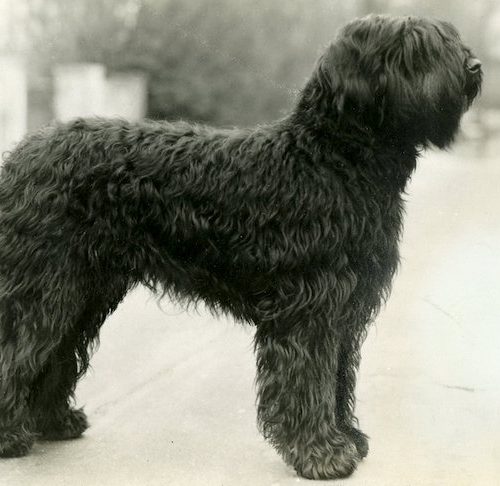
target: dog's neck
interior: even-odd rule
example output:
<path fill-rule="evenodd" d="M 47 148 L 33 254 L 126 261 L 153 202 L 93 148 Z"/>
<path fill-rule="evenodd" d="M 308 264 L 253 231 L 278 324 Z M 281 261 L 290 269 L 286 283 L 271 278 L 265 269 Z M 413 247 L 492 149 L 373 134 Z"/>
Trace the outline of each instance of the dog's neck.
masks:
<path fill-rule="evenodd" d="M 297 130 L 308 135 L 299 139 L 309 141 L 310 150 L 315 150 L 319 146 L 323 146 L 323 153 L 329 154 L 336 159 L 341 158 L 348 164 L 354 167 L 368 164 L 373 161 L 373 173 L 385 179 L 389 178 L 400 181 L 399 189 L 403 189 L 412 174 L 420 151 L 416 141 L 395 134 L 390 128 L 369 122 L 372 115 L 354 110 L 338 112 L 336 98 L 313 77 L 305 87 L 295 108 L 288 119 L 287 127 L 292 131 Z M 302 147 L 307 151 L 309 147 Z"/>

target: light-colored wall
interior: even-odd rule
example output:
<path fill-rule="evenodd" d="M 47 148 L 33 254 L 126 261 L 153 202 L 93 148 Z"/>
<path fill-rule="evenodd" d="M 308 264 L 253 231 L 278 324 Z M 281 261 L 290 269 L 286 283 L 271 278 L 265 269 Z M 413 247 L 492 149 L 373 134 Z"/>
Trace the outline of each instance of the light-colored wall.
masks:
<path fill-rule="evenodd" d="M 25 67 L 22 61 L 16 57 L 4 56 L 0 56 L 0 154 L 11 149 L 15 143 L 19 141 L 26 132 L 27 124 L 27 84 Z"/>

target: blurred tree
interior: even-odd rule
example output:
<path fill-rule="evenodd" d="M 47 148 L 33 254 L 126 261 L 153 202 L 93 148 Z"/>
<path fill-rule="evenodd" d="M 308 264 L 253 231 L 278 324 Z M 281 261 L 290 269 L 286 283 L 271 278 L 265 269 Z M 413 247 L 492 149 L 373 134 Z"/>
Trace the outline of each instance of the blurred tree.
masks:
<path fill-rule="evenodd" d="M 35 128 L 48 122 L 52 117 L 52 79 L 51 72 L 54 64 L 66 62 L 105 62 L 121 53 L 134 25 L 139 4 L 139 0 L 86 0 L 71 2 L 64 0 L 17 0 L 17 5 L 24 10 L 26 39 L 25 45 L 29 77 L 29 89 L 28 98 L 30 107 L 28 121 L 29 128 Z"/>
<path fill-rule="evenodd" d="M 224 124 L 244 123 L 249 124 L 279 116 L 286 108 L 314 62 L 317 46 L 332 37 L 337 25 L 346 19 L 345 15 L 331 16 L 332 0 L 318 0 L 314 10 L 306 0 L 297 0 L 288 3 L 259 0 L 191 0 L 187 2 L 182 0 L 144 1 L 139 11 L 135 32 L 131 40 L 128 54 L 123 60 L 123 65 L 139 67 L 149 73 L 151 93 L 151 115 L 166 118 L 185 117 Z"/>
<path fill-rule="evenodd" d="M 135 22 L 135 18 L 139 7 L 139 0 L 82 0 L 71 2 L 64 0 L 25 0 L 29 15 L 28 28 L 32 57 L 47 61 L 64 62 L 68 61 L 75 62 L 81 61 L 104 62 L 121 51 Z"/>
<path fill-rule="evenodd" d="M 149 75 L 150 101 L 150 116 L 173 119 L 181 117 L 227 125 L 234 124 L 251 124 L 280 116 L 289 107 L 290 101 L 310 71 L 318 52 L 318 47 L 332 39 L 339 25 L 352 15 L 352 8 L 334 0 L 316 0 L 314 9 L 308 0 L 283 1 L 245 0 L 83 0 L 75 2 L 64 0 L 25 0 L 29 10 L 30 63 L 37 76 L 37 87 L 48 83 L 50 66 L 57 62 L 84 61 L 102 62 L 112 69 L 141 69 Z"/>
<path fill-rule="evenodd" d="M 149 74 L 149 116 L 169 119 L 184 118 L 223 125 L 241 124 L 247 125 L 272 119 L 283 115 L 308 75 L 322 47 L 333 39 L 337 28 L 351 18 L 371 12 L 383 12 L 424 15 L 445 18 L 455 23 L 473 46 L 481 46 L 482 25 L 494 0 L 442 0 L 438 2 L 423 0 L 417 3 L 413 0 L 357 0 L 350 2 L 333 0 L 175 0 L 10 0 L 26 6 L 30 44 L 29 55 L 33 93 L 46 93 L 50 88 L 50 67 L 57 62 L 80 61 L 102 62 L 110 69 L 139 69 Z"/>

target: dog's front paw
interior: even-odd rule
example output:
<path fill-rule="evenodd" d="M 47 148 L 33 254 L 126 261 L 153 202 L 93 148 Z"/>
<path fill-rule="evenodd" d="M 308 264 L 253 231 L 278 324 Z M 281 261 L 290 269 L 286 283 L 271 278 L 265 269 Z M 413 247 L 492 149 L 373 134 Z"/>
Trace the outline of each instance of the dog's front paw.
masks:
<path fill-rule="evenodd" d="M 350 438 L 354 443 L 357 449 L 359 455 L 361 459 L 365 458 L 369 451 L 369 447 L 368 436 L 358 429 L 354 427 L 349 427 L 345 432 Z"/>
<path fill-rule="evenodd" d="M 17 427 L 15 428 L 0 428 L 0 457 L 5 458 L 11 458 L 24 456 L 28 453 L 32 446 L 34 441 L 34 435 L 23 427 Z"/>
<path fill-rule="evenodd" d="M 325 441 L 322 443 L 311 443 L 301 452 L 292 451 L 287 459 L 289 463 L 293 466 L 299 475 L 308 479 L 330 479 L 345 478 L 352 474 L 361 458 L 358 448 L 353 439 L 345 435 L 337 435 L 330 441 Z"/>
<path fill-rule="evenodd" d="M 67 440 L 80 437 L 88 427 L 88 423 L 87 418 L 82 409 L 75 410 L 73 409 L 67 409 L 48 417 L 45 417 L 37 421 L 37 428 L 38 438 L 42 440 Z"/>

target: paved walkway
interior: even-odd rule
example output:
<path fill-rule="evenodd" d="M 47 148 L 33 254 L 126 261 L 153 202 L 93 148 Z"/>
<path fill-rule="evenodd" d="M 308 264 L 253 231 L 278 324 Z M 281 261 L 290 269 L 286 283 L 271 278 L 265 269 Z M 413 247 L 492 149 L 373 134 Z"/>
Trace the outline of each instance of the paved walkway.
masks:
<path fill-rule="evenodd" d="M 403 259 L 389 303 L 380 315 L 364 347 L 358 394 L 358 411 L 363 429 L 371 436 L 371 453 L 351 478 L 330 484 L 360 486 L 463 486 L 500 486 L 500 161 L 491 158 L 466 161 L 447 154 L 430 154 L 422 161 L 409 189 L 407 221 L 402 251 Z M 160 486 L 288 486 L 307 483 L 286 466 L 256 432 L 253 381 L 252 331 L 227 321 L 216 321 L 204 312 L 187 314 L 163 301 L 161 309 L 143 288 L 130 294 L 103 329 L 100 349 L 92 361 L 93 369 L 78 387 L 78 404 L 85 405 L 92 426 L 82 439 L 65 443 L 39 443 L 27 458 L 0 461 L 0 486 Z"/>

